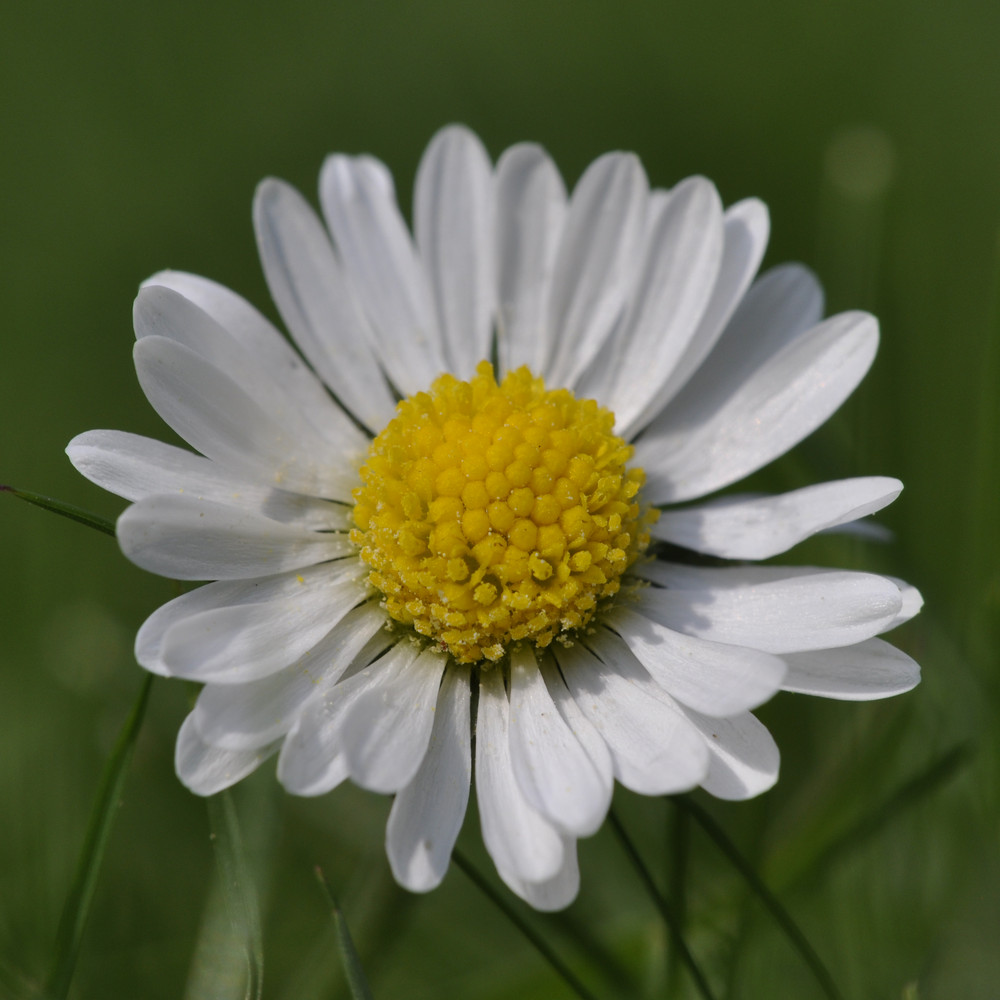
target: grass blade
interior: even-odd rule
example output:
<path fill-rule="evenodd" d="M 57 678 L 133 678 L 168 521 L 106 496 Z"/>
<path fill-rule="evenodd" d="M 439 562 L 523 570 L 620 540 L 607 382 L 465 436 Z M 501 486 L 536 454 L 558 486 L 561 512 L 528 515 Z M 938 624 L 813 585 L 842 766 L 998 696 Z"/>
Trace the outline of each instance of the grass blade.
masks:
<path fill-rule="evenodd" d="M 0 485 L 0 492 L 7 492 L 25 501 L 41 508 L 61 515 L 89 527 L 93 528 L 111 536 L 115 536 L 115 524 L 112 520 L 79 507 L 53 498 L 7 485 Z"/>
<path fill-rule="evenodd" d="M 46 987 L 46 996 L 51 1000 L 63 1000 L 68 994 L 81 942 L 97 884 L 98 878 L 132 755 L 146 709 L 154 676 L 145 672 L 140 691 L 104 768 L 73 882 L 64 907 L 57 932 L 53 965 Z"/>
<path fill-rule="evenodd" d="M 612 809 L 607 816 L 631 862 L 668 929 L 675 949 L 689 972 L 700 995 L 706 1000 L 713 1000 L 713 994 L 705 976 L 684 939 L 682 926 L 677 914 L 657 887 L 649 871 L 616 814 Z"/>
<path fill-rule="evenodd" d="M 489 900 L 500 910 L 543 957 L 574 993 L 583 1000 L 595 1000 L 593 995 L 555 953 L 548 944 L 516 911 L 509 903 L 481 874 L 465 856 L 455 848 L 452 857 L 454 862 Z"/>
<path fill-rule="evenodd" d="M 897 789 L 885 800 L 858 820 L 838 837 L 821 850 L 807 869 L 791 882 L 808 881 L 843 856 L 852 852 L 876 835 L 901 813 L 945 784 L 973 758 L 973 746 L 967 742 L 953 747 L 932 761 L 922 770 Z"/>
<path fill-rule="evenodd" d="M 238 817 L 232 795 L 228 789 L 207 799 L 208 814 L 222 891 L 235 939 L 243 949 L 246 963 L 246 981 L 244 997 L 248 1000 L 261 1000 L 263 993 L 263 947 L 259 905 L 253 878 L 248 864 Z"/>
<path fill-rule="evenodd" d="M 709 836 L 744 879 L 766 908 L 809 968 L 826 996 L 831 1000 L 843 1000 L 840 992 L 826 967 L 803 933 L 785 908 L 739 851 L 722 828 L 699 804 L 684 795 L 671 798 L 679 808 L 687 811 Z"/>
<path fill-rule="evenodd" d="M 333 914 L 338 945 L 346 977 L 353 1000 L 373 1000 L 372 994 L 342 911 L 325 878 L 321 869 L 317 866 L 315 870 L 317 880 L 328 898 Z"/>

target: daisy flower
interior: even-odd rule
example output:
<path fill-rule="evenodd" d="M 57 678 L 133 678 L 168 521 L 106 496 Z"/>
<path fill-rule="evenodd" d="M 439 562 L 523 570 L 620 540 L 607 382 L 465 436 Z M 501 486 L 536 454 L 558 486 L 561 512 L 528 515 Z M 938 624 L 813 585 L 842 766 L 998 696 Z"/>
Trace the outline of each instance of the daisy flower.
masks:
<path fill-rule="evenodd" d="M 725 208 L 710 181 L 693 176 L 668 191 L 652 189 L 636 156 L 612 152 L 593 162 L 569 195 L 549 156 L 535 144 L 515 145 L 493 166 L 479 139 L 462 127 L 448 127 L 434 137 L 416 174 L 412 236 L 399 210 L 389 171 L 372 157 L 330 156 L 320 174 L 321 219 L 292 187 L 270 178 L 255 193 L 254 224 L 267 285 L 295 346 L 242 297 L 203 277 L 167 270 L 144 282 L 134 305 L 136 371 L 150 404 L 194 452 L 116 430 L 85 433 L 69 444 L 68 455 L 85 477 L 132 502 L 117 522 L 119 544 L 133 563 L 169 578 L 209 582 L 158 608 L 138 631 L 135 654 L 143 668 L 205 685 L 178 735 L 175 766 L 183 783 L 202 796 L 229 787 L 277 753 L 277 777 L 292 794 L 320 796 L 345 780 L 394 797 L 385 836 L 389 863 L 398 882 L 413 891 L 431 890 L 445 875 L 474 781 L 484 842 L 504 883 L 538 909 L 563 908 L 578 891 L 577 839 L 595 832 L 607 813 L 615 780 L 640 794 L 663 795 L 695 788 L 732 800 L 758 795 L 777 780 L 779 750 L 752 710 L 780 690 L 864 700 L 909 690 L 920 678 L 915 662 L 877 637 L 919 610 L 917 591 L 882 575 L 758 564 L 824 529 L 847 524 L 892 502 L 902 484 L 884 477 L 847 479 L 773 496 L 731 495 L 702 501 L 781 455 L 825 421 L 860 382 L 877 351 L 877 321 L 858 311 L 822 319 L 822 290 L 807 268 L 789 264 L 756 276 L 770 231 L 766 207 L 752 198 Z"/>

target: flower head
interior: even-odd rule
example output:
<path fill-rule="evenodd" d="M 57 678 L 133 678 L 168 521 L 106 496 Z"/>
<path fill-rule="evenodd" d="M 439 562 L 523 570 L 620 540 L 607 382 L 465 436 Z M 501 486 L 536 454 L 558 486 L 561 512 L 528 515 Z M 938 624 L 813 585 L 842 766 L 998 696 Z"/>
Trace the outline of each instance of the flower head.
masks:
<path fill-rule="evenodd" d="M 914 661 L 876 637 L 918 611 L 919 594 L 900 582 L 867 573 L 749 564 L 781 553 L 818 531 L 853 521 L 893 501 L 902 485 L 881 476 L 830 482 L 775 497 L 731 495 L 677 508 L 728 486 L 779 456 L 827 419 L 860 381 L 874 357 L 878 333 L 873 317 L 853 311 L 822 320 L 822 293 L 810 271 L 790 264 L 755 278 L 769 234 L 766 209 L 752 198 L 724 210 L 712 183 L 696 176 L 667 191 L 651 190 L 635 156 L 613 152 L 592 163 L 570 195 L 540 147 L 515 145 L 493 166 L 475 135 L 453 126 L 435 136 L 418 170 L 412 238 L 397 208 L 390 174 L 371 157 L 332 156 L 319 183 L 325 226 L 295 190 L 273 179 L 258 188 L 253 220 L 273 300 L 302 356 L 247 301 L 203 277 L 164 271 L 145 282 L 135 303 L 136 373 L 151 404 L 196 453 L 122 432 L 97 431 L 77 436 L 67 451 L 82 474 L 133 503 L 118 520 L 119 543 L 134 563 L 167 577 L 210 582 L 162 606 L 141 626 L 135 652 L 145 669 L 205 684 L 177 739 L 177 774 L 199 795 L 227 788 L 278 752 L 278 778 L 294 794 L 321 795 L 345 780 L 394 796 L 386 847 L 397 881 L 420 892 L 441 882 L 466 811 L 473 767 L 484 841 L 505 883 L 539 909 L 565 906 L 577 892 L 576 840 L 599 828 L 615 782 L 651 796 L 701 787 L 722 798 L 750 798 L 777 780 L 778 748 L 750 711 L 781 689 L 855 700 L 907 691 L 920 677 Z M 684 551 L 718 557 L 710 567 L 684 557 Z"/>

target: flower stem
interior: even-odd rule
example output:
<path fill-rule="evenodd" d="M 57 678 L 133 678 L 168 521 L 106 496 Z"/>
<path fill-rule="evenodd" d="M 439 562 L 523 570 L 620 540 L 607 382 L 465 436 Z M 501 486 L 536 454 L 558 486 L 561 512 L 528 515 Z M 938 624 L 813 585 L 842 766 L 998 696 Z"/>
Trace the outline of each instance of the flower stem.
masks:
<path fill-rule="evenodd" d="M 831 975 L 816 952 L 789 913 L 735 846 L 726 833 L 704 808 L 687 796 L 678 796 L 672 798 L 677 807 L 689 813 L 699 824 L 745 880 L 780 927 L 808 967 L 825 995 L 831 1000 L 842 1000 L 842 996 Z"/>
<path fill-rule="evenodd" d="M 114 522 L 110 519 L 65 502 L 26 490 L 22 490 L 8 485 L 0 485 L 0 492 L 7 492 L 29 503 L 58 514 L 112 536 L 116 535 Z"/>
<path fill-rule="evenodd" d="M 706 1000 L 714 1000 L 713 994 L 705 976 L 698 965 L 683 936 L 683 929 L 677 915 L 665 897 L 658 889 L 650 873 L 613 809 L 608 814 L 610 822 L 631 862 L 669 930 L 676 951 L 687 968 L 701 996 Z"/>
<path fill-rule="evenodd" d="M 64 906 L 56 936 L 55 955 L 45 994 L 48 1000 L 63 1000 L 69 992 L 83 934 L 95 892 L 98 878 L 135 744 L 144 716 L 154 676 L 147 673 L 144 677 L 139 693 L 104 769 L 72 885 Z"/>
<path fill-rule="evenodd" d="M 597 1000 L 594 996 L 551 949 L 545 940 L 528 925 L 501 894 L 497 892 L 464 855 L 456 847 L 452 856 L 455 863 L 467 876 L 514 925 L 535 948 L 581 1000 Z"/>
<path fill-rule="evenodd" d="M 333 915 L 338 946 L 351 995 L 354 1000 L 374 1000 L 345 918 L 338 901 L 330 888 L 320 867 L 316 866 L 315 871 L 316 877 L 330 904 Z"/>

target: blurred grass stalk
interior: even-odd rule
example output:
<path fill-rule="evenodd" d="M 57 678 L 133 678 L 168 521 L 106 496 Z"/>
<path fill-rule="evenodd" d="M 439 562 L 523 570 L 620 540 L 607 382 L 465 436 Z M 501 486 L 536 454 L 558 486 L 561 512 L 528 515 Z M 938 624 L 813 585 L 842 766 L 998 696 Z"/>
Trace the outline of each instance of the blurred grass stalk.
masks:
<path fill-rule="evenodd" d="M 68 995 L 81 943 L 129 766 L 145 713 L 154 677 L 152 673 L 144 673 L 139 693 L 105 766 L 73 882 L 64 907 L 57 932 L 53 964 L 45 989 L 46 1000 L 63 1000 Z"/>

